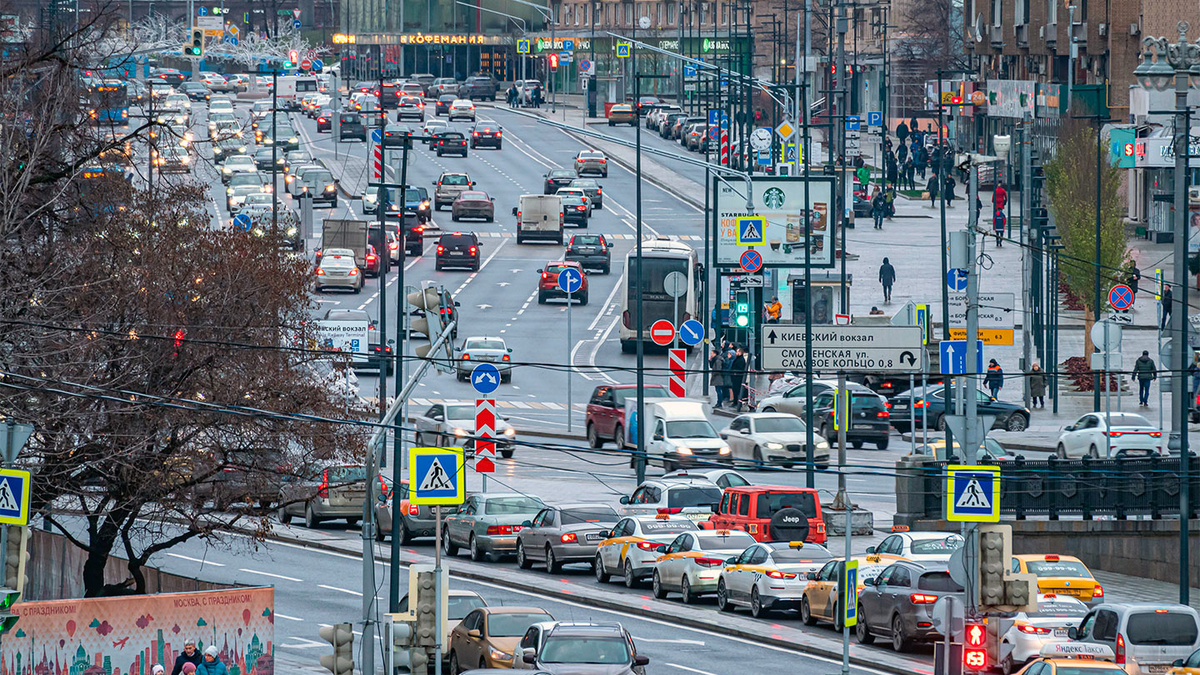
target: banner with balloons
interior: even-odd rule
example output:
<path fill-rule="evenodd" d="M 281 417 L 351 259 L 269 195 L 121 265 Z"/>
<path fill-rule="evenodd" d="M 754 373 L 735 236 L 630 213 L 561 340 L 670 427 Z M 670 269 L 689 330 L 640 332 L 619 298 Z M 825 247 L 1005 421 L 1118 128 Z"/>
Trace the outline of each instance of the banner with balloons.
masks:
<path fill-rule="evenodd" d="M 94 598 L 17 603 L 11 610 L 20 618 L 12 630 L 4 636 L 4 646 L 0 658 L 0 675 L 151 675 L 154 664 L 163 664 L 168 674 L 186 639 L 194 639 L 200 653 L 214 644 L 230 675 L 274 675 L 274 589 L 267 587 L 104 598 Z"/>

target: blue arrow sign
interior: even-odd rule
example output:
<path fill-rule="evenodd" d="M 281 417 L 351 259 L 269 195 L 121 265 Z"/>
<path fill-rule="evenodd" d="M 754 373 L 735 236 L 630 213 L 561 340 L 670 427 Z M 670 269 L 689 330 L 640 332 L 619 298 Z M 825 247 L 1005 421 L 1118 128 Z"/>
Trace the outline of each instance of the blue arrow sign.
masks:
<path fill-rule="evenodd" d="M 206 16 L 208 13 L 208 8 L 205 6 L 200 6 L 197 11 L 198 11 L 198 15 L 202 16 Z"/>
<path fill-rule="evenodd" d="M 381 143 L 382 139 L 382 131 L 378 129 L 373 129 L 371 133 L 371 141 L 373 144 L 377 144 Z"/>
<path fill-rule="evenodd" d="M 558 278 L 558 284 L 560 289 L 565 293 L 572 294 L 580 290 L 582 283 L 582 275 L 579 271 L 572 268 L 567 268 L 560 272 Z"/>
<path fill-rule="evenodd" d="M 959 375 L 967 373 L 966 363 L 967 353 L 967 344 L 965 340 L 943 340 L 940 344 L 940 370 L 943 375 Z M 977 361 L 974 373 L 984 373 L 983 343 L 980 339 L 977 343 Z"/>
<path fill-rule="evenodd" d="M 681 340 L 685 345 L 694 346 L 698 344 L 703 340 L 704 334 L 704 328 L 702 323 L 694 319 L 689 319 L 681 324 L 678 333 Z"/>
<path fill-rule="evenodd" d="M 297 30 L 301 29 L 302 25 L 301 21 L 299 19 L 295 19 L 292 23 L 292 27 Z"/>
<path fill-rule="evenodd" d="M 248 215 L 239 213 L 233 219 L 233 225 L 238 229 L 242 231 L 248 231 L 251 229 L 252 221 Z"/>
<path fill-rule="evenodd" d="M 878 111 L 871 111 L 867 113 L 867 121 L 868 127 L 880 127 L 883 125 L 882 112 Z"/>
<path fill-rule="evenodd" d="M 498 370 L 493 364 L 484 362 L 476 365 L 472 371 L 471 378 L 471 383 L 477 393 L 485 395 L 490 394 L 496 390 L 499 386 L 501 377 Z"/>
<path fill-rule="evenodd" d="M 948 271 L 946 278 L 947 285 L 951 290 L 958 291 L 965 291 L 967 286 L 967 276 L 965 270 L 955 268 Z"/>
<path fill-rule="evenodd" d="M 323 69 L 323 62 L 319 59 L 314 58 L 310 59 L 311 69 L 315 71 L 319 71 Z"/>
<path fill-rule="evenodd" d="M 239 38 L 232 36 L 230 36 L 226 38 L 229 44 L 236 46 L 239 44 Z"/>
<path fill-rule="evenodd" d="M 708 123 L 710 126 L 714 126 L 718 124 L 721 116 L 721 110 L 711 109 L 708 112 Z"/>

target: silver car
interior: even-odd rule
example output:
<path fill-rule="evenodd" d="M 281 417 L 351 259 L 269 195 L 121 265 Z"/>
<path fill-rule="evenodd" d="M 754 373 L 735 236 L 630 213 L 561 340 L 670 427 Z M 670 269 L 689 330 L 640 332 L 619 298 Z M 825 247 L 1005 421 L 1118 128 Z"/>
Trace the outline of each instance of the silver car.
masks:
<path fill-rule="evenodd" d="M 652 580 L 652 589 L 656 598 L 665 599 L 670 592 L 679 592 L 685 605 L 693 603 L 702 595 L 716 593 L 721 573 L 727 558 L 738 555 L 747 547 L 755 544 L 755 538 L 746 532 L 727 530 L 685 532 L 677 536 L 656 560 Z"/>
<path fill-rule="evenodd" d="M 604 153 L 600 151 L 590 150 L 579 151 L 574 160 L 574 169 L 577 175 L 581 176 L 586 173 L 595 173 L 604 177 L 608 177 L 608 170 L 607 159 Z"/>
<path fill-rule="evenodd" d="M 474 454 L 474 439 L 469 437 L 475 434 L 475 413 L 476 407 L 474 403 L 437 403 L 415 418 L 416 434 L 416 446 L 455 447 L 462 446 L 469 456 Z M 497 415 L 495 419 L 495 435 L 493 439 L 496 450 L 505 458 L 513 457 L 516 431 L 505 419 Z"/>
<path fill-rule="evenodd" d="M 773 610 L 796 609 L 800 606 L 803 592 L 808 583 L 807 574 L 819 570 L 833 558 L 832 554 L 822 545 L 800 542 L 770 542 L 754 544 L 737 556 L 729 557 L 720 575 L 717 593 L 717 606 L 724 611 L 731 611 L 737 607 L 749 607 L 753 615 L 760 616 Z"/>
<path fill-rule="evenodd" d="M 303 517 L 307 528 L 314 528 L 329 519 L 343 519 L 352 526 L 362 518 L 363 503 L 366 498 L 367 473 L 362 465 L 331 465 L 315 472 L 307 479 L 285 481 L 280 492 L 280 506 L 277 512 L 278 519 L 285 525 L 290 523 L 293 517 Z"/>
<path fill-rule="evenodd" d="M 512 349 L 507 347 L 503 339 L 499 337 L 489 337 L 476 336 L 466 338 L 460 347 L 457 366 L 457 380 L 466 381 L 475 367 L 482 362 L 492 363 L 499 372 L 503 383 L 511 381 L 511 357 Z"/>
<path fill-rule="evenodd" d="M 719 432 L 722 439 L 729 445 L 734 462 L 740 461 L 752 468 L 762 468 L 769 464 L 780 465 L 790 468 L 806 463 L 806 428 L 802 420 L 792 413 L 745 413 L 736 417 L 728 427 Z M 814 430 L 813 462 L 818 468 L 827 469 L 830 462 L 829 443 Z"/>
<path fill-rule="evenodd" d="M 473 561 L 480 562 L 496 556 L 513 554 L 516 550 L 517 535 L 522 528 L 522 524 L 545 508 L 545 504 L 538 498 L 516 493 L 489 493 L 469 496 L 456 512 L 444 518 L 442 544 L 445 555 L 456 556 L 461 546 L 467 548 Z"/>
<path fill-rule="evenodd" d="M 436 530 L 436 518 L 433 506 L 411 504 L 406 497 L 408 493 L 408 479 L 402 479 L 399 494 L 400 534 L 398 543 L 405 544 L 418 537 L 434 537 Z M 377 524 L 375 535 L 377 541 L 384 541 L 391 537 L 392 529 L 393 508 L 397 494 L 389 477 L 381 476 L 384 491 L 384 501 L 375 504 L 375 516 Z"/>
<path fill-rule="evenodd" d="M 548 572 L 558 573 L 564 564 L 580 562 L 589 563 L 593 561 L 599 542 L 604 539 L 603 533 L 612 528 L 620 518 L 613 507 L 606 504 L 584 503 L 550 507 L 541 510 L 532 520 L 524 522 L 518 535 L 516 552 L 518 565 L 524 569 L 531 568 L 534 562 L 544 562 Z"/>
<path fill-rule="evenodd" d="M 320 263 L 315 272 L 315 284 L 317 292 L 322 292 L 329 288 L 337 288 L 350 290 L 356 293 L 360 293 L 363 287 L 363 277 L 358 268 L 353 251 L 349 249 L 330 249 L 325 251 Z"/>

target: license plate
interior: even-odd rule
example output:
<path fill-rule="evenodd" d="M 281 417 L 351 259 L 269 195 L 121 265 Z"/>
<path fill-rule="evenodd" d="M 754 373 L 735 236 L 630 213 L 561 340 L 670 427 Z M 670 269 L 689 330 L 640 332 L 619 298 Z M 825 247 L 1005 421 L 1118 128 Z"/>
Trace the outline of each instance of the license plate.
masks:
<path fill-rule="evenodd" d="M 686 518 L 694 522 L 698 522 L 708 520 L 711 514 L 710 513 L 696 512 L 694 513 L 686 513 L 684 514 Z"/>
<path fill-rule="evenodd" d="M 449 255 L 460 256 L 464 255 L 464 252 L 460 251 L 451 251 Z"/>
<path fill-rule="evenodd" d="M 585 535 L 585 541 L 599 541 L 603 540 L 603 536 L 598 533 L 589 533 Z"/>
<path fill-rule="evenodd" d="M 1172 667 L 1168 664 L 1155 664 L 1147 666 L 1145 669 L 1148 673 L 1155 674 L 1165 673 Z"/>
<path fill-rule="evenodd" d="M 1069 632 L 1067 628 L 1055 628 L 1054 631 L 1054 637 L 1064 638 L 1068 637 L 1068 632 Z"/>

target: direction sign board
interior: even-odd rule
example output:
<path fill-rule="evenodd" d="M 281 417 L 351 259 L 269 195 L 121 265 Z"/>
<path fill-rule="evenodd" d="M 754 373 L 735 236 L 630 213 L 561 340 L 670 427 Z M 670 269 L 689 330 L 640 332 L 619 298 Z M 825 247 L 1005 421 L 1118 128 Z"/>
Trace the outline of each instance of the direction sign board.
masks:
<path fill-rule="evenodd" d="M 704 328 L 702 323 L 695 319 L 689 319 L 680 325 L 678 333 L 680 339 L 685 345 L 694 346 L 702 342 L 704 335 Z"/>
<path fill-rule="evenodd" d="M 1134 304 L 1134 296 L 1132 290 L 1129 286 L 1122 284 L 1117 284 L 1110 289 L 1108 296 L 1108 302 L 1115 310 L 1122 311 L 1129 309 Z"/>
<path fill-rule="evenodd" d="M 721 111 L 716 109 L 708 109 L 708 124 L 711 126 L 715 126 L 718 124 L 721 117 Z"/>
<path fill-rule="evenodd" d="M 491 363 L 483 362 L 474 367 L 471 374 L 471 383 L 475 391 L 483 395 L 488 395 L 495 391 L 499 386 L 501 379 L 498 369 Z"/>
<path fill-rule="evenodd" d="M 202 29 L 207 32 L 214 31 L 219 31 L 223 32 L 224 28 L 224 24 L 223 19 L 219 16 L 201 16 L 194 19 L 194 27 L 198 29 Z"/>
<path fill-rule="evenodd" d="M 1000 468 L 995 466 L 951 465 L 946 467 L 945 504 L 946 520 L 954 522 L 998 522 L 1000 501 Z"/>
<path fill-rule="evenodd" d="M 252 223 L 251 218 L 246 214 L 240 213 L 233 217 L 233 224 L 236 229 L 243 231 L 250 231 Z"/>
<path fill-rule="evenodd" d="M 558 276 L 558 286 L 564 293 L 572 294 L 579 291 L 582 284 L 582 275 L 578 270 L 571 268 L 561 270 Z"/>
<path fill-rule="evenodd" d="M 365 320 L 320 320 L 317 324 L 318 337 L 317 344 L 318 349 L 365 355 L 369 354 L 369 321 Z"/>
<path fill-rule="evenodd" d="M 669 320 L 663 319 L 659 319 L 653 323 L 650 329 L 651 340 L 658 346 L 668 346 L 675 338 L 675 327 Z"/>
<path fill-rule="evenodd" d="M 967 348 L 966 340 L 944 340 L 939 343 L 940 347 L 940 366 L 941 374 L 952 375 L 967 374 L 966 366 Z M 984 373 L 983 358 L 983 340 L 977 340 L 977 355 L 975 373 Z"/>
<path fill-rule="evenodd" d="M 922 339 L 920 327 L 913 326 L 814 326 L 812 334 L 812 366 L 814 370 L 829 371 L 920 372 Z M 806 367 L 805 330 L 804 324 L 775 324 L 764 326 L 764 341 L 762 347 L 762 369 L 803 371 Z"/>
<path fill-rule="evenodd" d="M 409 449 L 409 503 L 417 505 L 457 505 L 465 502 L 465 483 L 462 448 L 421 447 Z"/>
<path fill-rule="evenodd" d="M 1014 345 L 1015 321 L 1015 295 L 1011 293 L 979 294 L 977 311 L 979 328 L 977 337 L 986 344 L 1003 345 Z M 948 299 L 951 338 L 957 340 L 966 339 L 966 320 L 967 298 L 963 293 L 950 293 Z"/>
<path fill-rule="evenodd" d="M 530 51 L 530 40 L 526 39 L 519 39 L 517 42 L 516 51 L 520 54 L 528 54 Z"/>
<path fill-rule="evenodd" d="M 740 259 L 740 267 L 746 272 L 752 274 L 757 273 L 762 267 L 762 256 L 756 250 L 750 250 L 743 253 Z"/>
<path fill-rule="evenodd" d="M 295 19 L 292 23 L 292 27 L 297 30 L 301 29 L 302 25 L 301 21 L 299 19 Z"/>
<path fill-rule="evenodd" d="M 28 524 L 29 516 L 29 499 L 31 488 L 31 476 L 29 472 L 15 469 L 0 469 L 0 524 L 7 524 L 24 526 Z"/>
<path fill-rule="evenodd" d="M 844 563 L 844 571 L 841 585 L 843 601 L 840 607 L 844 608 L 843 625 L 850 628 L 857 624 L 858 587 L 859 579 L 859 561 L 851 560 Z"/>

